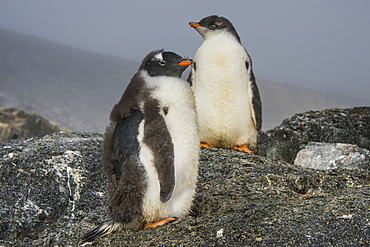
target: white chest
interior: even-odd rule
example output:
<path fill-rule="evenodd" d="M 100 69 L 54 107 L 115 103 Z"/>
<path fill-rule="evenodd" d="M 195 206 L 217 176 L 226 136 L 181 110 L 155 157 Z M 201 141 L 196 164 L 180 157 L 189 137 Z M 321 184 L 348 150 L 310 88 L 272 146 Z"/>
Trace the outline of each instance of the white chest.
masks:
<path fill-rule="evenodd" d="M 144 203 L 144 215 L 150 219 L 157 220 L 167 217 L 181 217 L 189 210 L 194 192 L 196 183 L 199 152 L 199 138 L 194 96 L 189 84 L 179 78 L 161 77 L 154 78 L 150 77 L 146 77 L 147 84 L 152 90 L 151 96 L 159 101 L 160 107 L 160 114 L 164 117 L 167 129 L 169 130 L 174 148 L 175 182 L 175 187 L 170 200 L 165 203 L 159 202 L 159 186 L 158 179 L 154 176 L 148 176 L 148 190 L 145 196 Z M 152 163 L 148 161 L 145 165 L 147 171 L 152 170 L 151 174 L 155 174 L 155 169 Z"/>
<path fill-rule="evenodd" d="M 196 69 L 192 74 L 193 88 L 196 101 L 199 121 L 200 135 L 201 140 L 213 145 L 225 147 L 249 141 L 250 131 L 251 127 L 254 128 L 254 124 L 251 115 L 250 99 L 251 95 L 249 76 L 246 66 L 249 57 L 242 45 L 228 35 L 204 41 L 198 50 L 194 58 Z"/>
<path fill-rule="evenodd" d="M 193 87 L 196 99 L 203 98 L 207 95 L 208 99 L 212 101 L 218 102 L 219 100 L 227 102 L 221 102 L 217 105 L 221 106 L 230 101 L 234 100 L 242 103 L 246 96 L 248 79 L 249 77 L 246 68 L 246 63 L 248 56 L 243 46 L 233 39 L 226 36 L 227 37 L 214 38 L 210 40 L 205 40 L 198 50 L 194 58 L 196 66 L 196 70 L 193 76 Z"/>

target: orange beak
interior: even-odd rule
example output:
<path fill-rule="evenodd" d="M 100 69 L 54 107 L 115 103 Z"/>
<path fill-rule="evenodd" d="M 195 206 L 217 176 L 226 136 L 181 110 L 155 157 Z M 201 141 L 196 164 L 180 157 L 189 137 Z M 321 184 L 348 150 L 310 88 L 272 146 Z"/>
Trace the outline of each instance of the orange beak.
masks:
<path fill-rule="evenodd" d="M 193 22 L 191 22 L 188 24 L 194 28 L 200 27 L 201 25 L 197 23 Z"/>
<path fill-rule="evenodd" d="M 192 64 L 192 60 L 188 59 L 186 60 L 182 60 L 184 61 L 179 62 L 179 65 L 188 66 Z"/>

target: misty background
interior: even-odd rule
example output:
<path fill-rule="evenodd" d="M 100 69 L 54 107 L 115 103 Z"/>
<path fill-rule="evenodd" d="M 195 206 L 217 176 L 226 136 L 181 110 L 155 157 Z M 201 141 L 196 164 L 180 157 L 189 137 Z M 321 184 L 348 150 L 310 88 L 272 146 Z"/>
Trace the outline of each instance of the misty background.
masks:
<path fill-rule="evenodd" d="M 131 77 L 136 71 L 143 57 L 151 50 L 164 48 L 192 58 L 203 40 L 201 36 L 189 26 L 188 22 L 195 21 L 212 14 L 225 16 L 233 23 L 253 61 L 253 67 L 262 96 L 264 116 L 264 129 L 273 128 L 285 118 L 302 111 L 339 107 L 370 105 L 370 0 L 348 1 L 344 0 L 308 1 L 283 0 L 277 1 L 170 1 L 124 1 L 82 0 L 76 1 L 14 0 L 0 2 L 0 106 L 13 106 L 44 115 L 75 130 L 101 132 L 108 121 L 109 112 L 120 97 Z"/>

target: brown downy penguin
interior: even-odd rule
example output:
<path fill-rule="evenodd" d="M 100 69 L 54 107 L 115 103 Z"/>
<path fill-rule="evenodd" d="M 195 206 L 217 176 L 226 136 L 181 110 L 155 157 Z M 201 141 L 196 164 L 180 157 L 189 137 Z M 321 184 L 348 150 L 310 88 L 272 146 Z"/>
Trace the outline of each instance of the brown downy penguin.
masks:
<path fill-rule="evenodd" d="M 257 131 L 261 129 L 262 123 L 262 105 L 252 68 L 252 61 L 249 55 L 241 43 L 240 38 L 232 24 L 228 19 L 215 15 L 203 18 L 200 22 L 190 22 L 189 25 L 194 28 L 201 34 L 204 39 L 203 43 L 198 49 L 195 55 L 191 73 L 189 77 L 189 81 L 192 85 L 196 101 L 199 122 L 200 138 L 201 142 L 207 146 L 211 146 L 228 149 L 235 148 L 248 152 L 255 147 L 257 140 Z"/>
<path fill-rule="evenodd" d="M 102 162 L 109 181 L 109 200 L 111 212 L 111 217 L 83 237 L 84 243 L 93 241 L 97 237 L 102 236 L 123 229 L 132 229 L 136 230 L 165 224 L 173 221 L 187 214 L 191 206 L 195 191 L 198 170 L 199 142 L 197 121 L 194 97 L 189 83 L 181 79 L 182 72 L 193 62 L 172 52 L 158 50 L 150 53 L 145 57 L 138 71 L 131 80 L 120 100 L 114 107 L 110 115 L 111 123 L 105 133 Z"/>

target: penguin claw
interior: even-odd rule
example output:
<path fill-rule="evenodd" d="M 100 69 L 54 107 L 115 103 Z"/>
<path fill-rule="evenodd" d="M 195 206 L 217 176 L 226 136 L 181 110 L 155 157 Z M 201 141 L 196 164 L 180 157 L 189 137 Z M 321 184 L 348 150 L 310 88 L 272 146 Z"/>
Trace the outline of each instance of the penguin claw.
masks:
<path fill-rule="evenodd" d="M 170 217 L 165 219 L 164 219 L 157 222 L 147 223 L 145 227 L 145 229 L 148 228 L 152 228 L 165 225 L 173 222 L 177 220 L 179 218 L 175 217 Z"/>
<path fill-rule="evenodd" d="M 234 148 L 234 149 L 248 153 L 253 153 L 249 148 L 247 144 L 243 144 L 243 145 L 238 146 Z"/>

